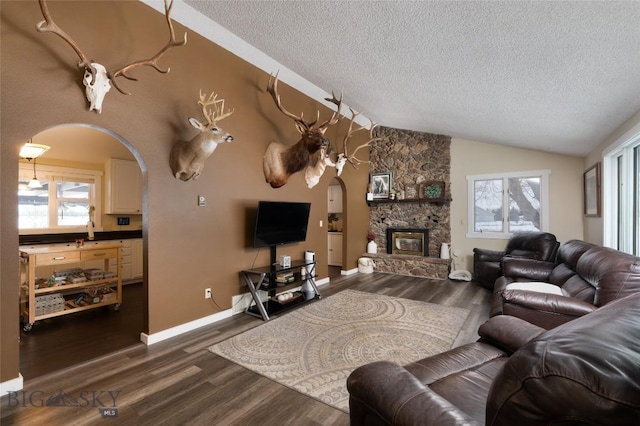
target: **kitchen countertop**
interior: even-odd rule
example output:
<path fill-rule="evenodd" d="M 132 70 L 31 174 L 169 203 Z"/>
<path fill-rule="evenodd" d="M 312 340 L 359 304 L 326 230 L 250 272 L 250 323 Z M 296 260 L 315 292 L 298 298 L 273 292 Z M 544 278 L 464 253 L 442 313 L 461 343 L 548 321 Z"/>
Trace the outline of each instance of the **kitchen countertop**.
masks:
<path fill-rule="evenodd" d="M 51 244 L 62 243 L 75 243 L 76 239 L 84 238 L 86 241 L 90 241 L 86 232 L 82 233 L 74 233 L 44 234 L 22 235 L 19 236 L 19 243 L 21 246 L 26 245 Z M 96 232 L 94 234 L 94 241 L 116 240 L 123 239 L 127 239 L 142 238 L 142 230 L 134 230 L 130 231 L 118 231 Z"/>

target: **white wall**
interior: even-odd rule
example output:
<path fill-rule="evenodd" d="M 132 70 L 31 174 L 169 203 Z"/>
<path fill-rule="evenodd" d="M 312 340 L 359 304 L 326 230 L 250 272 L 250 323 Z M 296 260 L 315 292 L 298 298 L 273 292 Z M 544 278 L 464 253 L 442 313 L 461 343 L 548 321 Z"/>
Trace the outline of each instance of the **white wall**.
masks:
<path fill-rule="evenodd" d="M 549 232 L 554 233 L 560 242 L 583 238 L 582 193 L 582 177 L 584 162 L 582 158 L 478 142 L 453 138 L 451 146 L 451 190 L 452 196 L 451 223 L 452 247 L 463 252 L 457 268 L 473 271 L 473 247 L 501 250 L 505 248 L 507 240 L 487 239 L 475 239 L 466 237 L 468 222 L 467 175 L 513 172 L 547 169 L 552 171 L 549 177 Z"/>

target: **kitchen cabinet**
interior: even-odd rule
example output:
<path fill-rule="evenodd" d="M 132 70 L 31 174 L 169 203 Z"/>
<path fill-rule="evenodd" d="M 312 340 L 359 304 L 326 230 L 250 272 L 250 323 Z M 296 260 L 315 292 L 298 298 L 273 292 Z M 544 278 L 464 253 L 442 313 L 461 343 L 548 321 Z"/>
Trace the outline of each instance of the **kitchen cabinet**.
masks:
<path fill-rule="evenodd" d="M 328 232 L 328 265 L 335 266 L 342 266 L 343 248 L 343 237 L 342 233 L 338 232 Z"/>
<path fill-rule="evenodd" d="M 20 300 L 20 312 L 24 331 L 30 331 L 35 322 L 45 319 L 110 305 L 118 310 L 122 300 L 121 254 L 121 244 L 105 242 L 78 247 L 67 245 L 60 245 L 29 247 L 20 247 L 19 254 L 21 271 Z M 102 268 L 70 268 L 74 266 L 93 263 L 98 262 Z M 43 270 L 48 274 L 39 279 L 35 276 Z M 115 272 L 110 272 L 112 259 L 115 263 Z M 55 273 L 48 275 L 50 268 L 55 268 Z"/>
<path fill-rule="evenodd" d="M 131 282 L 140 281 L 143 276 L 142 243 L 142 239 L 141 238 L 133 239 L 111 240 L 105 242 L 120 244 L 122 247 L 120 261 L 121 259 L 121 274 L 123 282 Z M 115 265 L 111 265 L 110 271 L 115 273 Z"/>
<path fill-rule="evenodd" d="M 105 213 L 110 214 L 142 214 L 142 174 L 137 161 L 114 159 L 107 160 L 105 170 L 106 202 Z"/>
<path fill-rule="evenodd" d="M 130 240 L 132 248 L 132 256 L 131 260 L 132 264 L 132 279 L 142 279 L 143 275 L 143 240 L 140 238 Z"/>
<path fill-rule="evenodd" d="M 328 213 L 342 213 L 343 210 L 342 189 L 340 185 L 329 185 L 328 188 Z"/>

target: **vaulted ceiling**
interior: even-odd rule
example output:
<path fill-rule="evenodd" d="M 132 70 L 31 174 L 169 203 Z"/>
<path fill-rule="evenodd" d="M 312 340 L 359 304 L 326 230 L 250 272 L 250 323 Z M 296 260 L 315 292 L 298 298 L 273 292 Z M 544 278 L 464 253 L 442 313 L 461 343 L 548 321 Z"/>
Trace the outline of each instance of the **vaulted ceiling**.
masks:
<path fill-rule="evenodd" d="M 588 154 L 640 108 L 640 1 L 309 1 L 209 1 L 185 0 L 178 8 L 187 9 L 199 19 L 181 19 L 183 24 L 201 33 L 211 20 L 307 81 L 328 93 L 344 89 L 345 102 L 381 125 L 442 134 L 471 140 L 509 145 L 581 156 Z"/>

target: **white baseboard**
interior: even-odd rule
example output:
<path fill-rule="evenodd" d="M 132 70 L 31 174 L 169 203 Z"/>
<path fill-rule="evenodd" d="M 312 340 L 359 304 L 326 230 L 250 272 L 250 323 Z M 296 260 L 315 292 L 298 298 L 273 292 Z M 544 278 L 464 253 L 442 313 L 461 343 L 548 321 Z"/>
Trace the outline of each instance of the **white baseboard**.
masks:
<path fill-rule="evenodd" d="M 17 391 L 22 390 L 24 385 L 24 381 L 23 376 L 19 373 L 17 378 L 9 380 L 4 382 L 0 382 L 0 396 L 4 396 L 9 392 L 13 392 Z"/>
<path fill-rule="evenodd" d="M 151 345 L 176 336 L 192 331 L 196 329 L 219 321 L 233 316 L 231 308 L 227 310 L 183 324 L 152 334 L 140 333 L 140 340 L 146 345 Z"/>
<path fill-rule="evenodd" d="M 241 295 L 232 296 L 232 308 L 212 315 L 177 326 L 152 334 L 140 333 L 140 340 L 146 345 L 151 345 L 196 329 L 219 321 L 230 317 L 236 314 L 244 312 L 244 309 L 253 301 L 249 292 Z M 316 286 L 321 286 L 330 283 L 329 277 L 316 281 Z M 267 292 L 260 291 L 260 295 L 265 301 L 268 296 Z M 286 290 L 289 291 L 299 290 L 299 288 Z"/>
<path fill-rule="evenodd" d="M 330 282 L 330 278 L 328 277 L 318 280 L 315 281 L 316 285 L 316 286 L 320 286 L 331 283 Z"/>
<path fill-rule="evenodd" d="M 346 270 L 341 270 L 341 275 L 346 276 L 352 275 L 358 273 L 358 268 L 352 268 L 354 269 Z"/>

